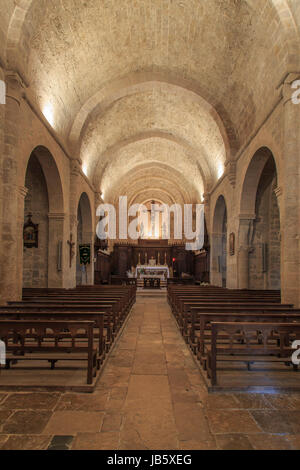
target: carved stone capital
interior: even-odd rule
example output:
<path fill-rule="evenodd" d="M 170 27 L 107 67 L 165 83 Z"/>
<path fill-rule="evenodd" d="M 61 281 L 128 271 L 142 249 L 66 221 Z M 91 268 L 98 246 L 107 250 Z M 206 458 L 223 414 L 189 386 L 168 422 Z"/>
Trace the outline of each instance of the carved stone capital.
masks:
<path fill-rule="evenodd" d="M 96 193 L 95 191 L 95 203 L 96 207 L 97 207 L 102 204 L 104 203 L 103 198 L 102 199 L 103 193 L 101 191 L 97 191 Z"/>
<path fill-rule="evenodd" d="M 71 176 L 77 177 L 78 176 L 81 174 L 81 169 L 80 164 L 78 160 L 70 160 L 70 172 Z"/>
<path fill-rule="evenodd" d="M 7 71 L 5 75 L 6 89 L 6 98 L 10 98 L 14 100 L 20 105 L 20 104 L 24 91 L 27 87 L 27 85 L 19 74 L 18 72 L 11 71 Z"/>

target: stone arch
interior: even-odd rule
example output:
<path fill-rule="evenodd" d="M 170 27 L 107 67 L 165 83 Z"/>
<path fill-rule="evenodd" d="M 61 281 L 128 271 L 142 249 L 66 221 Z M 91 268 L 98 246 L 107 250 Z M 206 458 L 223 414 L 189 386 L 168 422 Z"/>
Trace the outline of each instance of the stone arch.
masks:
<path fill-rule="evenodd" d="M 279 195 L 277 165 L 272 151 L 267 147 L 261 147 L 255 153 L 246 171 L 242 189 L 240 205 L 239 244 L 238 260 L 239 288 L 262 289 L 280 289 L 281 246 L 280 223 L 280 210 L 277 196 Z"/>
<path fill-rule="evenodd" d="M 38 160 L 40 164 L 44 174 L 47 186 L 49 201 L 49 214 L 63 214 L 64 210 L 64 200 L 62 182 L 60 174 L 57 165 L 53 156 L 47 148 L 43 146 L 38 146 L 33 150 L 32 154 L 34 154 Z"/>
<path fill-rule="evenodd" d="M 81 141 L 86 128 L 91 119 L 96 115 L 104 115 L 106 111 L 117 101 L 126 96 L 147 90 L 153 86 L 164 87 L 175 93 L 179 91 L 199 103 L 215 121 L 223 140 L 225 147 L 226 157 L 230 159 L 231 150 L 238 147 L 235 134 L 232 123 L 224 116 L 220 116 L 214 107 L 208 101 L 203 98 L 199 89 L 199 85 L 193 81 L 185 80 L 180 80 L 176 77 L 171 77 L 169 73 L 161 72 L 135 72 L 119 79 L 117 79 L 105 86 L 86 101 L 76 116 L 72 125 L 69 136 L 70 144 L 73 145 Z"/>
<path fill-rule="evenodd" d="M 83 192 L 80 196 L 77 207 L 77 239 L 76 262 L 76 285 L 89 284 L 93 284 L 93 276 L 94 268 L 93 270 L 94 249 L 93 245 L 94 241 L 93 223 L 92 210 L 92 206 L 89 198 L 86 192 Z M 85 266 L 84 264 L 80 265 L 80 258 L 79 245 L 90 245 L 90 263 Z"/>
<path fill-rule="evenodd" d="M 276 169 L 276 175 L 277 173 L 277 167 L 276 163 L 275 158 L 271 150 L 267 147 L 260 147 L 255 153 L 250 162 L 246 170 L 243 182 L 240 203 L 240 212 L 241 218 L 247 218 L 244 216 L 255 214 L 255 208 L 257 191 L 261 175 L 267 162 L 269 158 L 273 158 Z"/>
<path fill-rule="evenodd" d="M 213 213 L 212 231 L 211 238 L 211 268 L 212 266 L 211 275 L 211 283 L 218 286 L 226 287 L 227 281 L 227 241 L 228 237 L 227 233 L 228 207 L 224 196 L 221 194 L 217 199 Z"/>
<path fill-rule="evenodd" d="M 24 208 L 27 213 L 30 206 L 28 198 L 36 198 L 41 200 L 34 201 L 37 215 L 42 221 L 42 225 L 38 228 L 41 230 L 39 253 L 31 254 L 33 264 L 36 258 L 36 269 L 31 262 L 31 268 L 34 272 L 35 281 L 27 275 L 27 281 L 24 286 L 31 287 L 63 287 L 63 263 L 61 247 L 64 239 L 64 200 L 61 179 L 55 160 L 50 151 L 45 146 L 36 146 L 28 157 L 24 179 L 25 193 L 29 189 L 25 201 Z M 21 256 L 24 268 L 28 267 L 28 253 L 22 253 Z M 31 177 L 31 189 L 25 186 Z M 40 273 L 44 264 L 44 275 L 35 275 Z M 39 187 L 39 194 L 36 192 Z"/>
<path fill-rule="evenodd" d="M 147 141 L 150 139 L 160 139 L 163 141 L 174 143 L 185 153 L 190 156 L 191 159 L 196 166 L 201 178 L 201 188 L 200 193 L 208 191 L 211 186 L 213 179 L 212 173 L 208 163 L 209 157 L 203 147 L 201 152 L 204 156 L 200 164 L 198 160 L 198 153 L 189 143 L 182 138 L 159 130 L 155 131 L 150 131 L 136 134 L 127 139 L 118 142 L 113 146 L 105 151 L 101 156 L 95 169 L 93 182 L 95 186 L 101 187 L 104 174 L 108 167 L 113 164 L 115 156 L 123 149 L 129 147 L 135 143 Z M 99 168 L 103 161 L 107 162 L 101 172 Z"/>

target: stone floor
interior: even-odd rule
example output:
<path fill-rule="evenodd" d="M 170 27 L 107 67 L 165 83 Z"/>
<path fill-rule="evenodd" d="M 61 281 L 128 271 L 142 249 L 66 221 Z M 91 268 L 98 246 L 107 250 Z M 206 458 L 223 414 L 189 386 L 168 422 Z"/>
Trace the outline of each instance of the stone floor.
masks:
<path fill-rule="evenodd" d="M 124 331 L 104 370 L 94 394 L 56 393 L 0 393 L 0 449 L 56 449 L 139 450 L 143 449 L 158 450 L 178 449 L 182 450 L 223 449 L 300 449 L 300 394 L 212 394 L 208 394 L 198 369 L 175 324 L 163 293 L 161 297 L 139 297 Z"/>

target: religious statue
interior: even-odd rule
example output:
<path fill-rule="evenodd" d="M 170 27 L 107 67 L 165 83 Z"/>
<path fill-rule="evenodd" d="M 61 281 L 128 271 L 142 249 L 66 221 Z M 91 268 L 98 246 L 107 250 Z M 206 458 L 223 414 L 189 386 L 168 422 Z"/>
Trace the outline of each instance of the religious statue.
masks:
<path fill-rule="evenodd" d="M 160 267 L 160 252 L 158 252 L 158 263 L 157 263 Z"/>
<path fill-rule="evenodd" d="M 145 265 L 147 265 L 147 251 L 145 254 Z"/>
<path fill-rule="evenodd" d="M 141 254 L 139 251 L 138 258 L 138 265 L 141 265 Z"/>
<path fill-rule="evenodd" d="M 70 236 L 70 240 L 67 241 L 67 242 L 69 246 L 69 263 L 70 269 L 72 266 L 72 261 L 75 255 L 75 251 L 74 248 L 76 244 L 73 241 L 73 236 L 71 232 Z"/>
<path fill-rule="evenodd" d="M 165 251 L 165 260 L 164 265 L 167 266 L 167 254 Z"/>

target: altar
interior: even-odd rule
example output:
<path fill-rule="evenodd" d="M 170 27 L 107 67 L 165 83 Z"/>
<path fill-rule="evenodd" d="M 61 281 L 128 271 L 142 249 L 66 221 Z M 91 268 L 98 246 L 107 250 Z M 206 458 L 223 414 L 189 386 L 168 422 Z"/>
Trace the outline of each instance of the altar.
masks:
<path fill-rule="evenodd" d="M 155 265 L 157 266 L 147 265 L 138 265 L 136 268 L 136 276 L 134 276 L 138 279 L 157 278 L 164 280 L 170 277 L 170 271 L 168 266 L 163 266 Z"/>

